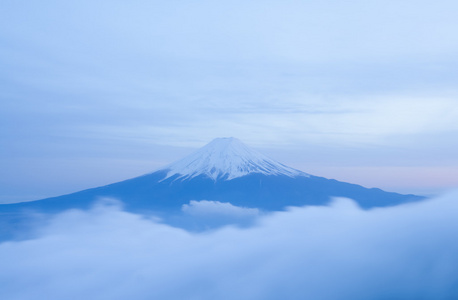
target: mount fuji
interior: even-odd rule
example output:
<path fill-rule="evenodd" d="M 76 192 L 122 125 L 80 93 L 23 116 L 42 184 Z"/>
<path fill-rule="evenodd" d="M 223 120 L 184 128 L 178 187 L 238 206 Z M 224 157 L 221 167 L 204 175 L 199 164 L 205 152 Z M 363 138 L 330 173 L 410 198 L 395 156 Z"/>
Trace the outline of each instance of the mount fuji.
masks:
<path fill-rule="evenodd" d="M 423 197 L 414 195 L 405 195 L 383 191 L 376 188 L 367 188 L 357 185 L 311 175 L 284 165 L 249 148 L 236 138 L 217 138 L 192 154 L 152 173 L 131 179 L 66 195 L 29 202 L 0 205 L 0 214 L 4 215 L 26 210 L 53 213 L 72 208 L 87 209 L 100 197 L 108 197 L 120 199 L 127 211 L 138 212 L 147 212 L 176 213 L 192 201 L 210 200 L 247 208 L 255 208 L 265 211 L 283 210 L 287 206 L 327 205 L 332 197 L 345 197 L 353 199 L 364 209 L 394 205 L 423 199 Z"/>

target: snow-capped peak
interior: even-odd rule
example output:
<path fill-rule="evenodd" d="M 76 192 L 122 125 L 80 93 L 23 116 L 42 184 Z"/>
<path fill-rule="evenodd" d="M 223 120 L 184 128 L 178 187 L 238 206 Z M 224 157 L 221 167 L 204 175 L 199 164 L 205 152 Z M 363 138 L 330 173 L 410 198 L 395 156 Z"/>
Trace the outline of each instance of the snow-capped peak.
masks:
<path fill-rule="evenodd" d="M 310 176 L 305 173 L 286 166 L 275 161 L 267 157 L 260 153 L 249 148 L 236 138 L 217 138 L 212 141 L 192 154 L 163 168 L 167 172 L 165 179 L 179 174 L 178 178 L 192 178 L 201 175 L 206 175 L 214 180 L 219 179 L 229 180 L 252 173 L 260 173 L 266 175 L 285 175 L 290 177 L 301 176 Z"/>

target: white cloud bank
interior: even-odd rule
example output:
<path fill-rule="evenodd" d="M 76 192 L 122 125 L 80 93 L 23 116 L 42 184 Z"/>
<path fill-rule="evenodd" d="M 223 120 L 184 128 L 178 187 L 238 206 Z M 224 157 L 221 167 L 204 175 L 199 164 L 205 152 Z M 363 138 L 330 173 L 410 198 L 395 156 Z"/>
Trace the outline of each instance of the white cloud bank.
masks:
<path fill-rule="evenodd" d="M 37 239 L 0 243 L 0 298 L 5 299 L 254 299 L 312 299 L 316 300 L 339 299 L 458 299 L 458 191 L 435 199 L 410 205 L 362 211 L 349 200 L 340 199 L 330 207 L 313 207 L 297 208 L 260 217 L 256 225 L 249 228 L 226 227 L 216 231 L 194 234 L 122 211 L 117 205 L 100 205 L 88 212 L 73 210 L 60 214 L 41 227 Z"/>
<path fill-rule="evenodd" d="M 183 228 L 196 230 L 199 231 L 215 228 L 230 224 L 237 225 L 244 227 L 252 225 L 256 218 L 260 216 L 260 211 L 256 208 L 250 208 L 235 206 L 230 203 L 204 200 L 200 201 L 193 200 L 189 203 L 182 206 L 183 215 L 179 216 L 174 224 Z"/>
<path fill-rule="evenodd" d="M 201 201 L 191 200 L 189 204 L 182 205 L 182 211 L 187 214 L 197 217 L 215 216 L 218 217 L 229 217 L 238 218 L 253 217 L 259 215 L 259 209 L 255 208 L 248 208 L 236 206 L 229 203 L 225 203 L 217 201 L 213 201 L 203 200 Z"/>

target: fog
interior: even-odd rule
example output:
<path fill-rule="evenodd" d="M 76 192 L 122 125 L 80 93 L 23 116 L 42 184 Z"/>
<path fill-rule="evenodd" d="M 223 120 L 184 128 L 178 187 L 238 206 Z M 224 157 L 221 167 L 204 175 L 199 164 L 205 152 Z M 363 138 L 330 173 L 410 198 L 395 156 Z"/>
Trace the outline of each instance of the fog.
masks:
<path fill-rule="evenodd" d="M 164 224 L 159 219 L 124 212 L 119 201 L 102 201 L 88 211 L 72 210 L 42 220 L 30 239 L 0 243 L 0 298 L 5 299 L 310 299 L 318 300 L 326 299 L 458 299 L 458 192 L 454 191 L 439 197 L 418 203 L 363 211 L 351 199 L 337 199 L 328 207 L 298 207 L 270 214 L 211 201 L 191 203 L 183 208 L 183 214 L 204 217 L 213 214 L 251 219 L 251 225 L 245 227 L 230 225 L 197 233 Z"/>

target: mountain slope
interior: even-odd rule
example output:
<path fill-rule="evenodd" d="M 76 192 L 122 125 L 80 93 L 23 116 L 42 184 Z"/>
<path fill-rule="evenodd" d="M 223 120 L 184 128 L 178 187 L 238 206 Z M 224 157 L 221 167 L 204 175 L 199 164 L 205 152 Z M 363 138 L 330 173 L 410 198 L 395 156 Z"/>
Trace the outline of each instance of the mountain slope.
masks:
<path fill-rule="evenodd" d="M 0 205 L 0 240 L 12 239 L 25 228 L 33 227 L 34 218 L 38 215 L 29 212 L 49 215 L 71 209 L 88 209 L 100 198 L 109 197 L 121 200 L 124 204 L 124 209 L 135 213 L 148 214 L 153 213 L 161 218 L 165 222 L 188 229 L 197 228 L 188 224 L 202 221 L 201 228 L 208 228 L 208 224 L 201 220 L 190 220 L 182 211 L 183 206 L 193 200 L 206 200 L 227 202 L 240 207 L 255 208 L 265 211 L 273 211 L 282 210 L 289 206 L 320 205 L 327 205 L 332 197 L 345 197 L 353 199 L 364 209 L 395 205 L 424 199 L 424 197 L 385 192 L 379 189 L 370 189 L 357 185 L 311 175 L 286 166 L 250 149 L 238 140 L 233 138 L 221 138 L 215 140 L 192 154 L 155 172 L 123 181 L 66 195 L 28 202 Z"/>
<path fill-rule="evenodd" d="M 385 192 L 379 189 L 368 189 L 357 185 L 310 175 L 283 165 L 247 147 L 235 138 L 221 138 L 215 140 L 192 154 L 153 173 L 120 182 L 67 195 L 30 202 L 5 205 L 0 205 L 0 212 L 28 209 L 50 212 L 56 212 L 70 208 L 88 208 L 98 197 L 113 197 L 124 201 L 126 210 L 135 211 L 147 211 L 151 210 L 164 212 L 179 211 L 183 205 L 192 200 L 212 200 L 231 203 L 238 206 L 257 208 L 265 210 L 281 210 L 288 206 L 319 205 L 326 205 L 332 197 L 346 197 L 354 199 L 362 208 L 369 208 L 394 205 L 422 199 L 424 197 Z"/>

